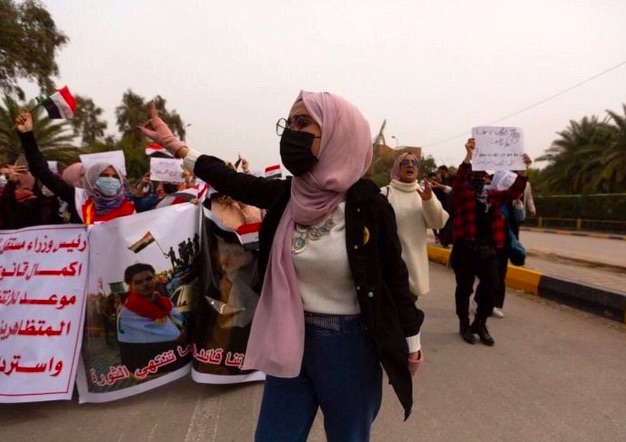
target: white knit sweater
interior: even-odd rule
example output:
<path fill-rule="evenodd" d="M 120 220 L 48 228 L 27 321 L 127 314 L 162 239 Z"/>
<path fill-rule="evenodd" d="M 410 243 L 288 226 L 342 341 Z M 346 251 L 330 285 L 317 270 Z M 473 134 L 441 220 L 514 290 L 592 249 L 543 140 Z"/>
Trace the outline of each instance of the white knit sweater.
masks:
<path fill-rule="evenodd" d="M 449 217 L 439 201 L 434 195 L 428 201 L 423 201 L 417 190 L 419 186 L 417 182 L 409 183 L 392 180 L 389 185 L 380 190 L 387 197 L 395 212 L 398 229 L 398 234 L 402 247 L 402 256 L 408 268 L 410 289 L 413 294 L 419 296 L 426 294 L 429 290 L 429 276 L 427 246 L 427 228 L 438 229 L 444 226 Z"/>

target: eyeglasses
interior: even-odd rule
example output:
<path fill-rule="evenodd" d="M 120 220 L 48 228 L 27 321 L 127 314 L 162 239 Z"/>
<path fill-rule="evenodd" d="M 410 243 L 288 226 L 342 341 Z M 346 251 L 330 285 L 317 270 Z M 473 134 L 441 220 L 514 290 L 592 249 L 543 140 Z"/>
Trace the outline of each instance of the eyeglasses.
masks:
<path fill-rule="evenodd" d="M 400 166 L 403 167 L 411 166 L 418 167 L 418 163 L 419 164 L 417 160 L 409 160 L 405 159 L 400 162 Z"/>
<path fill-rule="evenodd" d="M 278 136 L 282 136 L 285 129 L 289 129 L 293 131 L 300 131 L 306 127 L 312 124 L 316 124 L 314 120 L 307 116 L 301 115 L 297 115 L 292 118 L 284 119 L 286 118 L 281 118 L 277 121 L 276 126 L 276 132 Z M 319 135 L 314 138 L 321 138 Z"/>

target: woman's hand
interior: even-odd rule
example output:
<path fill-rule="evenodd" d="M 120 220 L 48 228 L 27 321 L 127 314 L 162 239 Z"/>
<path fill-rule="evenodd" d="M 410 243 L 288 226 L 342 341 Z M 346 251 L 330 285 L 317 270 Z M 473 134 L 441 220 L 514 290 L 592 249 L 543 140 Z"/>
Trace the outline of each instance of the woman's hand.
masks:
<path fill-rule="evenodd" d="M 526 167 L 526 169 L 522 171 L 519 171 L 518 174 L 522 176 L 527 176 L 527 173 L 529 168 L 532 163 L 532 161 L 530 157 L 525 153 L 524 153 L 522 159 L 523 157 L 523 161 Z"/>
<path fill-rule="evenodd" d="M 7 180 L 14 182 L 19 180 L 18 179 L 20 175 L 24 175 L 28 173 L 28 169 L 27 167 L 23 165 L 19 165 L 15 164 L 16 165 L 7 164 L 8 174 Z"/>
<path fill-rule="evenodd" d="M 475 150 L 475 139 L 473 138 L 469 138 L 465 144 L 466 154 L 464 161 L 464 163 L 468 163 L 471 162 L 472 157 Z"/>
<path fill-rule="evenodd" d="M 423 357 L 423 353 L 420 349 L 416 352 L 412 353 L 409 354 L 408 363 L 408 367 L 412 378 L 413 377 L 414 377 L 422 363 L 424 358 Z"/>
<path fill-rule="evenodd" d="M 16 116 L 15 124 L 17 129 L 20 133 L 24 133 L 32 131 L 33 127 L 33 123 L 31 114 L 27 111 L 23 111 L 17 118 Z"/>
<path fill-rule="evenodd" d="M 433 195 L 431 183 L 427 180 L 424 180 L 424 186 L 423 190 L 417 189 L 418 194 L 419 194 L 423 201 L 427 201 L 431 199 Z"/>
<path fill-rule="evenodd" d="M 149 190 L 150 184 L 150 172 L 146 172 L 142 177 L 136 188 L 135 195 L 139 197 L 143 197 L 147 192 L 144 190 L 147 186 Z"/>
<path fill-rule="evenodd" d="M 142 126 L 137 128 L 141 133 L 151 140 L 161 145 L 169 152 L 177 158 L 177 152 L 186 146 L 182 141 L 178 140 L 167 125 L 159 116 L 154 101 L 151 101 L 149 105 L 150 120 Z M 186 156 L 186 151 L 179 153 L 178 158 Z"/>

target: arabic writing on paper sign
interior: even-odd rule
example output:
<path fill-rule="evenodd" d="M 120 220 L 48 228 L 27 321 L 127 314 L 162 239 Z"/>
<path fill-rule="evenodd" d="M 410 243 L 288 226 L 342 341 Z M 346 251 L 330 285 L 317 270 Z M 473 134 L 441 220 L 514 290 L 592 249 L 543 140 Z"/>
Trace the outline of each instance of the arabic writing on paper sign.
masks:
<path fill-rule="evenodd" d="M 181 159 L 161 158 L 150 158 L 150 179 L 154 181 L 172 182 L 175 183 L 184 181 L 183 174 L 183 162 Z"/>
<path fill-rule="evenodd" d="M 524 148 L 524 140 L 522 128 L 512 127 L 498 127 L 484 126 L 472 128 L 472 137 L 475 138 L 476 148 L 472 160 L 472 166 L 473 170 L 521 170 L 526 168 L 523 160 Z"/>

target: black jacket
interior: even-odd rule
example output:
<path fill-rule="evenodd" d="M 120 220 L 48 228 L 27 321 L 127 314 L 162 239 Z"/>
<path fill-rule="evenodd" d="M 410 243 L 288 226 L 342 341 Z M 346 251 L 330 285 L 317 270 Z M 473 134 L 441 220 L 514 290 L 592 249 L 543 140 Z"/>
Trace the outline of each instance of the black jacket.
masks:
<path fill-rule="evenodd" d="M 409 289 L 407 268 L 401 257 L 401 246 L 398 238 L 394 212 L 391 206 L 374 183 L 368 180 L 360 180 L 347 191 L 345 214 L 346 220 L 346 244 L 349 263 L 362 315 L 375 340 L 382 364 L 405 411 L 405 419 L 410 414 L 412 405 L 412 382 L 408 367 L 408 349 L 406 338 L 418 334 L 424 318 L 423 312 L 416 307 Z M 291 194 L 291 180 L 272 180 L 234 172 L 217 158 L 203 155 L 198 158 L 194 170 L 195 175 L 207 182 L 218 191 L 244 203 L 268 210 L 259 233 L 259 265 L 260 279 L 264 277 L 275 233 Z"/>
<path fill-rule="evenodd" d="M 46 160 L 39 149 L 33 132 L 18 133 L 25 156 L 29 166 L 29 169 L 33 176 L 38 179 L 53 193 L 62 200 L 68 203 L 68 210 L 70 214 L 70 223 L 82 224 L 83 223 L 77 211 L 75 199 L 75 188 L 71 185 L 65 182 L 62 178 L 51 171 Z"/>

